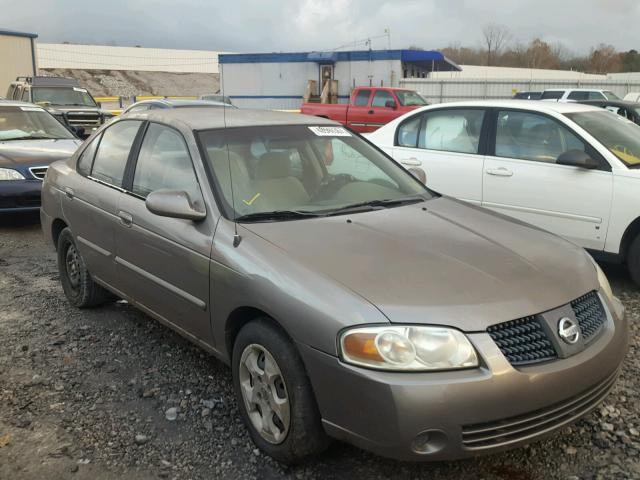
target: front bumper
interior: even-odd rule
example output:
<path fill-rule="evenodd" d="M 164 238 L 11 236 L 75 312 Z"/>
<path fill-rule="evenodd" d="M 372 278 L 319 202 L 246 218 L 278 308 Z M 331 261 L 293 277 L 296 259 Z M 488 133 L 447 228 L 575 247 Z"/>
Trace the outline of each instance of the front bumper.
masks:
<path fill-rule="evenodd" d="M 42 180 L 27 179 L 26 180 L 0 181 L 0 213 L 26 212 L 39 210 L 41 203 L 41 196 Z"/>
<path fill-rule="evenodd" d="M 483 365 L 476 369 L 428 373 L 400 373 L 369 370 L 344 364 L 337 358 L 304 345 L 298 345 L 314 389 L 325 429 L 329 435 L 383 456 L 404 460 L 450 460 L 509 449 L 541 438 L 585 415 L 598 405 L 612 388 L 627 350 L 628 328 L 622 304 L 617 301 L 614 305 L 607 305 L 607 321 L 601 334 L 585 350 L 570 357 L 526 367 L 513 368 L 487 333 L 472 333 L 469 337 L 483 360 Z M 413 448 L 415 437 L 429 431 L 422 453 L 416 453 Z"/>

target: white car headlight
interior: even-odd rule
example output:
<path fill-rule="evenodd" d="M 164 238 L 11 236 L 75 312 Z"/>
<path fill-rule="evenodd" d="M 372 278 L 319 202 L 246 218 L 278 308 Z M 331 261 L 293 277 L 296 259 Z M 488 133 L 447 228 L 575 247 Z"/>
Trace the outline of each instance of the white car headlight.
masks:
<path fill-rule="evenodd" d="M 0 181 L 5 180 L 9 181 L 12 180 L 24 180 L 25 178 L 21 173 L 16 170 L 7 168 L 0 168 Z"/>
<path fill-rule="evenodd" d="M 452 328 L 431 326 L 404 326 L 382 325 L 378 326 L 358 327 L 349 329 L 341 333 L 339 340 L 341 359 L 347 363 L 383 370 L 410 371 L 428 371 L 478 367 L 478 357 L 468 338 L 461 332 Z"/>

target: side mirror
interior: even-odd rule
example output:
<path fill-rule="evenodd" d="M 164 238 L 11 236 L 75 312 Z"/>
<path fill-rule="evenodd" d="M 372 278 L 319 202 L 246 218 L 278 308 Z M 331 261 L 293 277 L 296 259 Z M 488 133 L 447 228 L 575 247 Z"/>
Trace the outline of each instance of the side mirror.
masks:
<path fill-rule="evenodd" d="M 72 131 L 77 137 L 82 138 L 85 136 L 85 128 L 80 126 L 70 126 L 71 131 Z"/>
<path fill-rule="evenodd" d="M 563 165 L 573 166 L 582 168 L 587 169 L 595 169 L 599 167 L 599 163 L 585 152 L 584 151 L 575 149 L 576 150 L 570 150 L 563 153 L 556 159 L 556 164 Z"/>
<path fill-rule="evenodd" d="M 102 108 L 102 102 L 96 102 L 98 108 Z"/>
<path fill-rule="evenodd" d="M 416 167 L 412 167 L 407 169 L 409 173 L 410 173 L 416 178 L 426 185 L 427 178 L 426 176 L 426 172 L 421 168 Z"/>
<path fill-rule="evenodd" d="M 395 110 L 397 108 L 397 104 L 396 104 L 395 100 L 387 100 L 385 104 L 386 109 L 387 108 L 390 108 Z"/>
<path fill-rule="evenodd" d="M 183 191 L 162 189 L 153 192 L 148 195 L 146 199 L 146 206 L 149 211 L 157 215 L 167 217 L 185 219 L 195 221 L 203 220 L 206 216 L 206 212 L 202 211 L 192 204 L 192 202 L 187 193 Z"/>

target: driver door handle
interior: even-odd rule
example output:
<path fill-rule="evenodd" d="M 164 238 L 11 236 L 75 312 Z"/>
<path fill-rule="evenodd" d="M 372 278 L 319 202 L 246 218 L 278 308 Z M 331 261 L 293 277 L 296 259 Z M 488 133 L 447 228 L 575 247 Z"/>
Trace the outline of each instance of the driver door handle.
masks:
<path fill-rule="evenodd" d="M 414 157 L 410 157 L 412 158 L 408 158 L 400 160 L 400 163 L 406 166 L 421 166 L 423 162 Z"/>
<path fill-rule="evenodd" d="M 374 110 L 370 110 L 369 109 L 368 114 L 373 114 L 376 112 Z"/>
<path fill-rule="evenodd" d="M 504 167 L 500 167 L 498 168 L 492 169 L 488 169 L 487 168 L 486 173 L 490 175 L 497 176 L 509 177 L 513 176 L 513 172 Z"/>
<path fill-rule="evenodd" d="M 123 211 L 119 211 L 118 214 L 119 219 L 121 224 L 126 227 L 131 227 L 133 222 L 133 218 L 131 214 L 128 213 Z"/>

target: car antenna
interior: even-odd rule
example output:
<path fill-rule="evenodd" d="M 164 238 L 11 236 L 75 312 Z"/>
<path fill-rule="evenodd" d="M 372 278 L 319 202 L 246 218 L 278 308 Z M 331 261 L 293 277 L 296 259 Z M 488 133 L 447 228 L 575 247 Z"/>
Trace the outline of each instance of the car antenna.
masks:
<path fill-rule="evenodd" d="M 223 71 L 224 67 L 224 63 L 220 63 L 220 70 L 221 86 L 223 109 L 223 121 L 225 136 L 224 135 L 229 171 L 231 195 L 232 211 L 234 227 L 233 246 L 237 248 L 240 244 L 242 239 L 238 232 L 238 226 L 236 218 L 235 201 L 230 154 L 228 136 L 227 130 L 226 113 L 227 106 L 225 101 L 224 80 L 224 75 Z"/>

